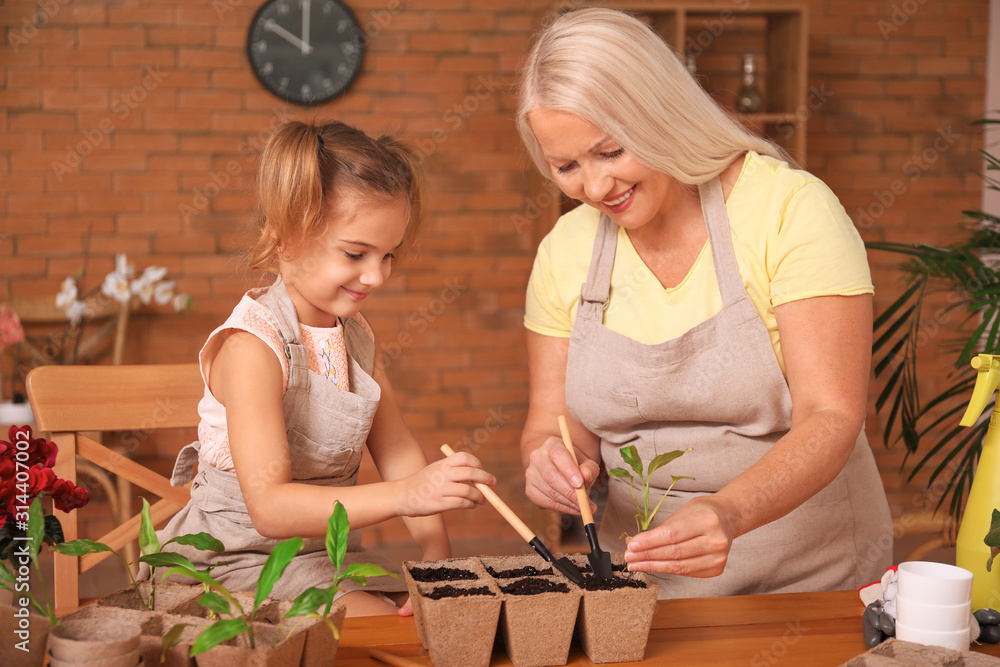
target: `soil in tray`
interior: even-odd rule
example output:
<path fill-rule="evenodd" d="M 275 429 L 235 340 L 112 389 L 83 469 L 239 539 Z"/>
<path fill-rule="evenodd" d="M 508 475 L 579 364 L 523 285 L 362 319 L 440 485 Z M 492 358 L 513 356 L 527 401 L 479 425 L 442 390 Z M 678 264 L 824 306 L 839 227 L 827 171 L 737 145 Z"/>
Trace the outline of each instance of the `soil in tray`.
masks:
<path fill-rule="evenodd" d="M 544 575 L 549 575 L 553 574 L 551 567 L 544 569 L 540 569 L 533 566 L 527 566 L 519 568 L 504 570 L 496 570 L 490 566 L 486 566 L 487 572 L 493 577 L 499 579 L 517 578 Z"/>
<path fill-rule="evenodd" d="M 444 598 L 449 598 L 484 595 L 493 597 L 494 593 L 486 586 L 473 588 L 458 588 L 450 585 L 446 585 L 434 589 L 424 594 L 424 597 L 434 600 L 438 600 Z"/>
<path fill-rule="evenodd" d="M 500 587 L 503 593 L 517 595 L 535 595 L 550 592 L 566 593 L 570 590 L 565 583 L 532 577 L 522 578 Z"/>
<path fill-rule="evenodd" d="M 612 563 L 611 568 L 613 572 L 623 572 L 627 570 L 627 563 Z M 581 573 L 587 574 L 593 572 L 591 565 L 586 564 L 579 566 Z"/>
<path fill-rule="evenodd" d="M 442 568 L 410 568 L 409 572 L 414 581 L 423 582 L 453 581 L 462 580 L 475 580 L 480 577 L 471 571 L 458 568 L 440 567 Z"/>
<path fill-rule="evenodd" d="M 645 588 L 645 584 L 642 580 L 617 577 L 610 579 L 603 578 L 592 575 L 585 575 L 580 586 L 586 590 L 593 591 L 614 590 L 628 588 L 636 588 L 640 589 Z"/>

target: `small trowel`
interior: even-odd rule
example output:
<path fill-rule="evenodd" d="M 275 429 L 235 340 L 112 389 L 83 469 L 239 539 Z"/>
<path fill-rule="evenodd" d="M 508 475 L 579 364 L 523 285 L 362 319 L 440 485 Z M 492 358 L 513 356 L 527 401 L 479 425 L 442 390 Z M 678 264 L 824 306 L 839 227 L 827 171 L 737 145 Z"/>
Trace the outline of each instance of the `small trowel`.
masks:
<path fill-rule="evenodd" d="M 534 533 L 506 504 L 494 491 L 484 484 L 475 483 L 476 488 L 482 493 L 490 503 L 530 545 L 542 558 L 574 583 L 579 584 L 583 583 L 583 575 L 577 566 L 566 557 L 556 558 Z M 439 448 L 449 457 L 455 453 L 449 445 L 444 444 Z"/>
<path fill-rule="evenodd" d="M 591 549 L 588 557 L 592 570 L 597 576 L 609 579 L 613 578 L 613 573 L 610 555 L 605 551 L 601 550 L 597 535 L 597 531 L 590 507 L 590 500 L 585 487 L 575 489 L 584 527 Z M 564 415 L 558 415 L 558 421 L 563 442 L 579 468 L 579 464 Z"/>

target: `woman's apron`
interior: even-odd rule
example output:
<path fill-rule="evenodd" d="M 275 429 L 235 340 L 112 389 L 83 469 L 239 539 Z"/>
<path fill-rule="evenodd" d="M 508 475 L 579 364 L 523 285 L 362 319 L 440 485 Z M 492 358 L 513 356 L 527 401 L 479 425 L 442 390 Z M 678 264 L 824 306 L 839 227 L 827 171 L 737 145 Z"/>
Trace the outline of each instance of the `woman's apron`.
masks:
<path fill-rule="evenodd" d="M 690 448 L 683 456 L 652 474 L 650 509 L 656 506 L 671 483 L 671 474 L 695 477 L 678 482 L 664 501 L 651 527 L 657 526 L 690 499 L 718 491 L 760 459 L 790 429 L 792 401 L 766 329 L 744 287 L 733 248 L 721 185 L 717 177 L 699 188 L 723 308 L 718 313 L 677 338 L 649 346 L 606 328 L 602 321 L 609 294 L 619 226 L 602 214 L 587 278 L 569 344 L 566 393 L 570 414 L 599 438 L 604 468 L 625 467 L 620 454 L 621 447 L 634 444 L 645 467 L 658 454 Z M 863 430 L 843 471 L 826 487 L 786 516 L 734 539 L 724 573 L 711 579 L 660 574 L 660 599 L 855 588 L 879 579 L 891 562 L 892 526 L 884 489 Z M 608 499 L 600 530 L 600 543 L 606 550 L 626 550 L 622 535 L 638 533 L 630 479 L 610 477 Z M 763 496 L 745 498 L 746 503 L 767 502 Z M 635 479 L 635 492 L 641 503 L 641 483 Z"/>
<path fill-rule="evenodd" d="M 289 379 L 283 402 L 292 476 L 294 482 L 335 487 L 356 485 L 362 453 L 380 397 L 380 388 L 371 375 L 374 359 L 374 343 L 358 321 L 341 319 L 349 361 L 349 392 L 338 387 L 328 379 L 310 371 L 293 302 L 280 278 L 256 301 L 269 309 L 278 325 L 289 364 Z M 255 530 L 244 501 L 235 472 L 218 471 L 199 456 L 199 441 L 182 448 L 175 463 L 171 484 L 178 487 L 192 480 L 190 502 L 159 532 L 161 541 L 183 534 L 206 532 L 221 540 L 227 549 L 222 555 L 173 544 L 167 548 L 183 553 L 200 569 L 219 561 L 227 561 L 210 573 L 230 590 L 254 590 L 261 570 L 273 547 L 281 541 L 263 537 Z M 306 539 L 303 548 L 270 593 L 274 599 L 293 598 L 310 586 L 328 587 L 335 573 L 325 549 L 325 537 Z M 361 548 L 361 531 L 351 530 L 344 565 L 359 562 L 375 563 L 397 574 L 400 568 L 385 558 Z M 401 580 L 383 576 L 370 578 L 364 588 L 345 580 L 341 585 L 342 592 L 357 590 L 404 591 L 406 586 Z M 252 473 L 247 481 L 253 483 Z"/>

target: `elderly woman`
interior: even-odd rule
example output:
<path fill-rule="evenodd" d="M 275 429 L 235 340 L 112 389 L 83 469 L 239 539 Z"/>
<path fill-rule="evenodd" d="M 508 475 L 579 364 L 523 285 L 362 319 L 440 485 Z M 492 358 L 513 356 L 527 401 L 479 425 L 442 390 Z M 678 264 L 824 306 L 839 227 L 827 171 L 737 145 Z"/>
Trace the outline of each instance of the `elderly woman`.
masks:
<path fill-rule="evenodd" d="M 796 168 L 778 147 L 748 132 L 715 104 L 658 36 L 644 23 L 613 9 L 584 9 L 563 14 L 537 36 L 522 74 L 517 122 L 523 141 L 539 169 L 580 206 L 563 216 L 539 247 L 527 292 L 526 313 L 530 374 L 530 407 L 521 443 L 527 494 L 540 507 L 577 514 L 575 487 L 592 484 L 603 470 L 622 466 L 621 448 L 634 444 L 645 466 L 657 455 L 674 450 L 691 450 L 652 476 L 651 507 L 661 500 L 674 475 L 686 475 L 665 499 L 650 529 L 637 534 L 631 480 L 612 476 L 600 533 L 601 547 L 624 551 L 630 569 L 659 574 L 661 598 L 854 588 L 879 578 L 891 561 L 892 529 L 886 498 L 863 427 L 870 362 L 873 289 L 863 243 L 836 196 L 817 177 Z M 576 466 L 559 438 L 557 415 L 568 413 L 580 464 Z"/>

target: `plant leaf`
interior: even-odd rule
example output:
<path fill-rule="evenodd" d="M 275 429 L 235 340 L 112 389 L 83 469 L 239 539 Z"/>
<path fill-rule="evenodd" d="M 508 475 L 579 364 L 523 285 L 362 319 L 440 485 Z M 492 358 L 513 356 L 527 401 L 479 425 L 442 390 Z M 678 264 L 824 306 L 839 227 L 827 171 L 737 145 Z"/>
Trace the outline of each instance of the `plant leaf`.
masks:
<path fill-rule="evenodd" d="M 140 514 L 140 528 L 138 540 L 142 555 L 148 555 L 160 552 L 161 547 L 152 522 L 150 514 L 150 506 L 147 500 L 143 496 L 142 501 L 142 508 Z"/>
<path fill-rule="evenodd" d="M 991 572 L 991 568 L 994 560 L 999 553 L 1000 555 L 1000 548 L 996 547 L 990 547 L 990 556 L 988 559 L 986 566 L 987 572 Z"/>
<path fill-rule="evenodd" d="M 993 547 L 1000 547 L 1000 510 L 994 508 L 992 514 L 990 529 L 984 539 L 984 543 L 988 546 Z"/>
<path fill-rule="evenodd" d="M 627 470 L 623 468 L 617 467 L 608 471 L 608 475 L 613 477 L 630 478 L 632 477 L 632 474 Z"/>
<path fill-rule="evenodd" d="M 65 541 L 63 530 L 59 519 L 54 515 L 45 515 L 45 523 L 44 538 L 46 543 L 52 545 L 61 543 Z"/>
<path fill-rule="evenodd" d="M 209 609 L 217 614 L 231 616 L 233 615 L 230 603 L 221 595 L 215 592 L 208 591 L 201 594 L 197 600 L 200 605 Z"/>
<path fill-rule="evenodd" d="M 193 625 L 184 622 L 173 626 L 162 638 L 160 663 L 166 662 L 167 649 L 179 643 L 184 629 Z"/>
<path fill-rule="evenodd" d="M 205 652 L 247 630 L 249 626 L 241 616 L 233 619 L 223 619 L 215 622 L 200 634 L 192 646 L 190 655 L 195 656 Z"/>
<path fill-rule="evenodd" d="M 258 608 L 263 601 L 267 598 L 274 586 L 297 553 L 304 547 L 304 540 L 300 537 L 293 537 L 276 545 L 266 561 L 259 576 L 254 604 L 254 609 Z"/>
<path fill-rule="evenodd" d="M 312 613 L 316 613 L 319 608 L 331 602 L 337 591 L 336 587 L 333 586 L 323 589 L 311 587 L 302 592 L 294 601 L 290 609 L 284 614 L 284 618 L 300 616 L 304 616 Z"/>
<path fill-rule="evenodd" d="M 650 463 L 648 467 L 648 475 L 652 475 L 656 470 L 664 466 L 683 455 L 687 450 L 676 450 L 656 456 Z"/>
<path fill-rule="evenodd" d="M 112 548 L 105 544 L 88 539 L 82 538 L 73 541 L 65 542 L 52 546 L 52 550 L 56 552 L 64 555 L 77 557 L 89 554 L 103 552 L 114 552 Z"/>
<path fill-rule="evenodd" d="M 141 556 L 137 561 L 148 564 L 151 568 L 164 567 L 183 567 L 193 570 L 197 569 L 192 562 L 186 557 L 180 554 L 173 552 L 159 552 Z"/>
<path fill-rule="evenodd" d="M 366 578 L 378 576 L 390 576 L 398 579 L 397 574 L 388 571 L 378 565 L 367 563 L 351 563 L 343 572 L 343 577 L 350 577 L 355 581 L 361 580 L 360 582 L 363 586 Z"/>
<path fill-rule="evenodd" d="M 29 539 L 27 546 L 31 560 L 35 561 L 43 543 L 45 527 L 44 512 L 40 495 L 34 498 L 28 510 L 28 523 L 27 536 Z"/>
<path fill-rule="evenodd" d="M 642 462 L 638 454 L 637 449 L 633 444 L 620 449 L 621 458 L 634 470 L 636 474 L 642 476 L 643 474 Z"/>
<path fill-rule="evenodd" d="M 349 522 L 346 509 L 339 501 L 335 501 L 334 509 L 328 521 L 328 525 L 325 544 L 329 559 L 334 566 L 336 572 L 339 572 L 346 555 L 349 530 Z"/>
<path fill-rule="evenodd" d="M 222 542 L 206 532 L 182 535 L 172 538 L 163 544 L 164 547 L 172 543 L 175 543 L 187 546 L 191 546 L 197 549 L 207 551 L 212 551 L 218 553 L 225 551 L 225 547 Z"/>

